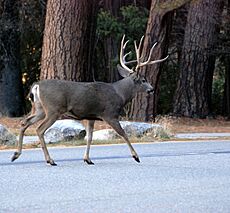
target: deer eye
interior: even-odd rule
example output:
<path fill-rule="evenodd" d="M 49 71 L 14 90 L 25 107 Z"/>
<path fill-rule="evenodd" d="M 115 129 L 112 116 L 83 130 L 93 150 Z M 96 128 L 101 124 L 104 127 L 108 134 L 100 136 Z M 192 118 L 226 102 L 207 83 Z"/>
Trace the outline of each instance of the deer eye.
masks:
<path fill-rule="evenodd" d="M 147 81 L 144 79 L 142 79 L 142 83 L 145 83 Z"/>

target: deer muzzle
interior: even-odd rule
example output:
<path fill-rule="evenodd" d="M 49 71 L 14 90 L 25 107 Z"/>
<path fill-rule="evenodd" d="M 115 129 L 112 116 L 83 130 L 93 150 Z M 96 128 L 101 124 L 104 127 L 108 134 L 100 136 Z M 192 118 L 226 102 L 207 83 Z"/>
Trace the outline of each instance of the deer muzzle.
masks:
<path fill-rule="evenodd" d="M 149 94 L 154 94 L 154 89 L 152 88 L 150 89 L 148 89 L 147 92 Z"/>

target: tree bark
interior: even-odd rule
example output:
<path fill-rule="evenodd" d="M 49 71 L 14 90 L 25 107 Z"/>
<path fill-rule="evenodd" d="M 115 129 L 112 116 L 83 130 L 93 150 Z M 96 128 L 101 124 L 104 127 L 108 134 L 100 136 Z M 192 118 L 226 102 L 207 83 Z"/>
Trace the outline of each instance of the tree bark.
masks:
<path fill-rule="evenodd" d="M 211 99 L 212 81 L 215 62 L 215 57 L 212 52 L 216 42 L 218 33 L 217 28 L 222 8 L 219 0 L 205 0 L 201 1 L 192 1 L 190 5 L 184 39 L 180 63 L 180 74 L 177 89 L 175 95 L 174 107 L 173 111 L 176 115 L 192 117 L 198 117 L 203 118 L 210 114 L 211 110 Z"/>
<path fill-rule="evenodd" d="M 225 66 L 225 77 L 224 94 L 224 110 L 223 114 L 229 119 L 230 119 L 230 57 L 226 57 Z"/>
<path fill-rule="evenodd" d="M 182 7 L 181 7 L 175 11 L 175 17 L 172 30 L 172 34 L 171 38 L 173 39 L 173 43 L 175 40 L 176 50 L 176 51 L 178 62 L 180 61 L 183 44 L 184 36 L 185 32 L 185 28 L 187 20 L 187 16 L 188 12 L 189 4 L 186 4 Z"/>
<path fill-rule="evenodd" d="M 171 24 L 170 21 L 172 18 L 172 14 L 167 12 L 163 10 L 156 10 L 157 6 L 158 6 L 159 2 L 155 0 L 153 0 L 151 6 L 150 14 L 149 16 L 145 38 L 142 53 L 143 60 L 146 60 L 150 50 L 152 46 L 156 41 L 158 44 L 155 48 L 152 59 L 153 60 L 159 59 L 165 56 L 165 50 L 167 50 L 167 40 L 168 30 Z M 148 96 L 144 93 L 137 94 L 133 100 L 129 112 L 129 118 L 133 120 L 148 121 L 154 119 L 156 112 L 156 103 L 158 98 L 159 90 L 160 68 L 161 64 L 157 64 L 153 65 L 149 65 L 141 69 L 140 72 L 144 74 L 149 82 L 153 85 L 154 89 L 154 95 Z"/>
<path fill-rule="evenodd" d="M 230 121 L 230 60 L 229 51 L 225 56 L 224 65 L 225 63 L 225 77 L 224 92 L 223 109 L 223 113 Z M 228 0 L 227 7 L 227 16 L 225 29 L 226 37 L 229 38 L 230 36 L 230 0 Z"/>
<path fill-rule="evenodd" d="M 23 90 L 22 86 L 22 82 L 19 59 L 20 46 L 19 25 L 19 6 L 17 0 L 0 0 L 0 26 L 1 30 L 0 35 L 0 116 L 2 115 L 11 117 L 15 117 L 23 115 L 24 111 Z"/>
<path fill-rule="evenodd" d="M 93 77 L 92 59 L 93 55 L 94 47 L 96 13 L 97 9 L 97 0 L 71 0 L 67 1 L 55 0 L 48 0 L 47 6 L 45 26 L 42 51 L 41 72 L 40 79 L 62 79 L 78 81 L 92 81 Z"/>

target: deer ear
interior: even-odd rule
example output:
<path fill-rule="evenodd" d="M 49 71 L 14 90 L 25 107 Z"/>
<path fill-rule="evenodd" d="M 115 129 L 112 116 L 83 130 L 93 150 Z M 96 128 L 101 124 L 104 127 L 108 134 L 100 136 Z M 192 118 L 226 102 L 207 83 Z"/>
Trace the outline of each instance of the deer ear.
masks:
<path fill-rule="evenodd" d="M 117 68 L 120 75 L 124 78 L 129 76 L 130 74 L 130 72 L 123 68 L 118 64 L 117 63 Z"/>

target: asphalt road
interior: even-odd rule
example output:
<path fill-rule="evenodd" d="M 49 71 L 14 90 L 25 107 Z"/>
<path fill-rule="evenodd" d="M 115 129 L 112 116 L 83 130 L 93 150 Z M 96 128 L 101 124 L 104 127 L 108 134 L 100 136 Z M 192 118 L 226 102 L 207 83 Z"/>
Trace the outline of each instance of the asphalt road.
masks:
<path fill-rule="evenodd" d="M 124 213 L 128 212 L 137 213 L 169 213 L 173 212 L 182 213 L 230 213 L 230 141 L 220 141 L 216 142 L 175 142 L 144 144 L 135 144 L 134 146 L 140 157 L 142 163 L 135 162 L 129 155 L 129 151 L 126 145 L 98 146 L 92 146 L 91 155 L 95 165 L 91 166 L 85 164 L 82 159 L 85 147 L 67 148 L 49 148 L 51 155 L 59 166 L 54 167 L 44 164 L 43 152 L 39 149 L 31 150 L 24 150 L 22 156 L 16 161 L 11 164 L 10 159 L 15 150 L 0 151 L 0 212 L 13 213 L 29 212 L 56 213 L 86 213 L 90 212 L 95 213 L 99 212 L 104 213 Z"/>

